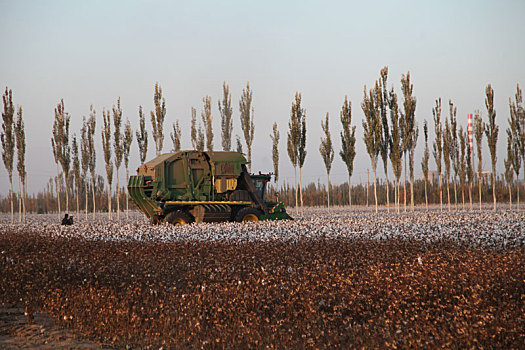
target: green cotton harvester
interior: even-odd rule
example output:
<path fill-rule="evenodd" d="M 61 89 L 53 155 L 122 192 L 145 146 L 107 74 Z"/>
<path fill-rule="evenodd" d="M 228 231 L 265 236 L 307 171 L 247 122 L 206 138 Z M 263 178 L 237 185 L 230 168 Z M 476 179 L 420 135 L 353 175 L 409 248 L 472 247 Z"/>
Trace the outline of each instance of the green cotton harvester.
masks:
<path fill-rule="evenodd" d="M 271 174 L 249 174 L 246 167 L 247 162 L 242 153 L 223 151 L 202 152 L 190 150 L 163 154 L 137 168 L 137 175 L 129 178 L 128 189 L 130 196 L 139 209 L 156 224 L 166 222 L 173 224 L 183 224 L 195 222 L 250 221 L 290 219 L 282 203 L 265 201 L 266 184 L 271 180 Z"/>

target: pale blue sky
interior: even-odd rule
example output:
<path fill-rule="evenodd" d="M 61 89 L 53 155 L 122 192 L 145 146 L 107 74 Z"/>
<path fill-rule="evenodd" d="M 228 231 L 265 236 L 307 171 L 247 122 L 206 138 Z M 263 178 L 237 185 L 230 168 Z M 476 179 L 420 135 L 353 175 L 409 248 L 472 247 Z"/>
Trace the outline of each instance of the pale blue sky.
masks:
<path fill-rule="evenodd" d="M 71 131 L 79 133 L 82 117 L 89 114 L 89 105 L 93 104 L 98 113 L 97 140 L 99 144 L 102 108 L 108 109 L 121 97 L 124 118 L 129 118 L 134 128 L 138 125 L 138 105 L 151 110 L 154 83 L 158 81 L 162 86 L 167 105 L 164 151 L 171 150 L 169 132 L 174 121 L 179 119 L 183 128 L 183 148 L 190 148 L 189 129 L 191 106 L 202 109 L 202 97 L 209 94 L 212 98 L 216 149 L 220 149 L 220 117 L 217 106 L 224 80 L 231 86 L 235 133 L 240 135 L 238 101 L 243 87 L 249 82 L 254 91 L 255 125 L 256 134 L 253 149 L 253 170 L 272 171 L 270 138 L 271 124 L 277 120 L 281 132 L 280 153 L 281 180 L 293 183 L 293 172 L 288 159 L 285 146 L 290 107 L 296 91 L 302 92 L 308 120 L 308 153 L 303 174 L 304 182 L 325 181 L 325 169 L 318 151 L 321 120 L 329 111 L 336 152 L 331 178 L 336 184 L 347 180 L 346 169 L 339 157 L 339 112 L 346 94 L 353 104 L 353 123 L 358 125 L 359 140 L 353 182 L 366 181 L 366 169 L 371 166 L 362 141 L 362 111 L 360 106 L 364 85 L 370 86 L 377 80 L 381 67 L 389 65 L 389 85 L 393 84 L 399 95 L 401 73 L 411 72 L 417 104 L 416 117 L 421 128 L 425 118 L 430 121 L 435 98 L 442 97 L 444 114 L 448 116 L 448 100 L 452 99 L 458 110 L 458 119 L 465 127 L 467 114 L 481 108 L 485 118 L 484 96 L 485 86 L 490 82 L 494 87 L 498 123 L 501 129 L 498 145 L 498 168 L 502 171 L 508 113 L 508 98 L 514 95 L 517 83 L 525 84 L 525 1 L 336 1 L 187 1 L 0 1 L 0 87 L 13 89 L 15 103 L 23 106 L 26 125 L 29 192 L 38 191 L 56 173 L 50 143 L 54 107 L 64 97 L 67 112 L 71 113 Z M 8 191 L 7 173 L 3 167 L 0 173 L 0 194 Z M 133 143 L 130 162 L 132 173 L 138 165 L 138 149 Z M 415 173 L 419 175 L 423 140 L 421 129 Z M 97 172 L 104 175 L 102 154 L 97 154 Z M 155 155 L 151 138 L 148 159 Z M 431 126 L 430 141 L 435 136 Z M 485 167 L 489 165 L 487 151 Z M 431 157 L 431 169 L 436 167 Z M 380 164 L 378 174 L 384 173 Z"/>

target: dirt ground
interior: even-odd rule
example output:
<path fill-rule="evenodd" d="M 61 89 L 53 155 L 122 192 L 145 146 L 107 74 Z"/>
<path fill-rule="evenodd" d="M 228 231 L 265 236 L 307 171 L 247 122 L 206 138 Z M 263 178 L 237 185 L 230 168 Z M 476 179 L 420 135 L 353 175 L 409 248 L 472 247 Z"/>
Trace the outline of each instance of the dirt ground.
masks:
<path fill-rule="evenodd" d="M 29 349 L 111 349 L 109 347 L 97 342 L 84 339 L 81 335 L 64 328 L 56 326 L 54 321 L 49 315 L 38 312 L 34 312 L 33 319 L 30 325 L 28 322 L 28 318 L 25 314 L 25 309 L 12 305 L 0 304 L 0 348 L 5 349 L 18 349 L 22 348 Z"/>

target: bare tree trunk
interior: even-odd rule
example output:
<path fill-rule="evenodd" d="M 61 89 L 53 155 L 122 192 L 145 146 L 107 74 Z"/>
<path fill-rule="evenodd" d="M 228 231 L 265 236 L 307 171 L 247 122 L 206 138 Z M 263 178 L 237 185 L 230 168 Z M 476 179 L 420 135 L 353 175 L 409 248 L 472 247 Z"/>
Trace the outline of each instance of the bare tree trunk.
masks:
<path fill-rule="evenodd" d="M 397 210 L 397 188 L 395 174 L 394 176 L 393 188 L 394 192 L 393 191 L 394 196 L 393 200 L 394 202 L 394 212 L 398 211 Z"/>
<path fill-rule="evenodd" d="M 85 220 L 87 223 L 88 209 L 88 200 L 87 185 L 87 181 L 84 177 L 85 198 Z"/>
<path fill-rule="evenodd" d="M 407 185 L 406 187 L 407 182 L 406 178 L 407 174 L 406 175 L 407 170 L 406 161 L 406 154 L 405 152 L 403 156 L 404 158 L 404 166 L 405 164 L 404 171 L 404 210 L 406 213 L 407 209 L 407 197 L 406 193 Z"/>
<path fill-rule="evenodd" d="M 377 185 L 376 170 L 376 166 L 374 166 L 374 187 L 375 205 L 375 210 L 377 214 L 378 212 L 378 206 L 377 189 Z"/>
<path fill-rule="evenodd" d="M 95 187 L 95 181 L 93 175 L 92 178 L 92 188 L 93 206 L 93 211 L 92 215 L 93 219 L 95 219 L 96 207 Z"/>
<path fill-rule="evenodd" d="M 442 182 L 442 176 L 440 172 L 439 177 L 439 186 L 440 202 L 440 207 L 441 213 L 443 210 L 443 199 Z"/>
<path fill-rule="evenodd" d="M 369 206 L 369 169 L 367 169 L 367 181 L 366 198 L 366 205 L 368 209 Z"/>
<path fill-rule="evenodd" d="M 116 190 L 117 208 L 117 220 L 121 221 L 120 220 L 120 194 L 119 179 L 118 170 L 117 168 L 116 175 L 116 179 L 117 181 L 116 185 Z"/>
<path fill-rule="evenodd" d="M 413 177 L 413 173 L 410 180 L 411 194 L 411 209 L 413 212 L 415 208 L 414 197 L 414 191 L 413 184 L 414 180 Z"/>
<path fill-rule="evenodd" d="M 294 169 L 294 178 L 295 196 L 295 208 L 296 214 L 297 216 L 299 212 L 298 203 L 298 195 L 297 178 L 297 166 L 295 166 Z"/>
<path fill-rule="evenodd" d="M 327 198 L 328 206 L 328 210 L 330 213 L 330 178 L 328 172 L 327 174 L 327 183 L 328 181 L 327 186 L 328 186 L 327 189 Z"/>
<path fill-rule="evenodd" d="M 126 191 L 126 218 L 129 218 L 129 191 Z M 129 170 L 130 169 L 126 168 L 126 183 L 129 183 Z"/>
<path fill-rule="evenodd" d="M 60 178 L 60 174 L 58 166 L 58 162 L 57 164 L 57 170 L 56 187 L 57 198 L 58 210 L 58 218 L 60 221 L 61 215 L 60 196 L 59 185 Z"/>
<path fill-rule="evenodd" d="M 399 180 L 396 176 L 394 179 L 394 197 L 395 211 L 399 214 L 399 193 L 398 182 Z"/>
<path fill-rule="evenodd" d="M 518 177 L 517 186 L 517 210 L 519 213 L 520 209 L 520 200 L 519 196 L 520 194 L 519 189 L 520 185 L 519 183 L 519 179 Z"/>
<path fill-rule="evenodd" d="M 398 181 L 398 214 L 400 214 L 401 210 L 401 193 L 400 195 L 401 187 L 401 182 L 399 178 Z"/>
<path fill-rule="evenodd" d="M 512 210 L 512 194 L 511 185 L 509 182 L 508 186 L 509 196 L 509 210 Z"/>
<path fill-rule="evenodd" d="M 10 179 L 10 196 L 11 214 L 11 223 L 14 223 L 14 201 L 13 199 L 14 195 L 13 188 L 12 179 Z"/>
<path fill-rule="evenodd" d="M 447 193 L 448 205 L 448 209 L 449 213 L 451 211 L 451 207 L 450 192 L 450 185 L 448 177 L 447 179 L 446 185 L 447 187 Z"/>
<path fill-rule="evenodd" d="M 23 194 L 24 192 L 23 201 L 23 214 L 24 222 L 26 222 L 26 207 L 27 189 L 27 175 L 24 175 L 23 180 L 23 187 L 24 189 Z"/>
<path fill-rule="evenodd" d="M 66 174 L 64 172 L 64 182 L 66 194 L 66 213 L 70 212 L 69 211 L 69 192 L 67 178 Z"/>
<path fill-rule="evenodd" d="M 299 184 L 300 196 L 301 212 L 301 216 L 304 216 L 303 201 L 302 181 L 302 167 L 299 167 Z"/>
<path fill-rule="evenodd" d="M 462 200 L 462 209 L 465 210 L 465 200 L 464 185 L 461 185 L 460 192 L 461 190 Z"/>
<path fill-rule="evenodd" d="M 479 173 L 478 176 L 478 180 L 479 196 L 479 209 L 481 212 L 482 208 L 482 200 L 481 183 L 481 173 Z"/>
<path fill-rule="evenodd" d="M 111 221 L 112 215 L 111 216 L 112 211 L 112 200 L 111 189 L 111 185 L 108 184 L 108 217 Z"/>
<path fill-rule="evenodd" d="M 474 210 L 473 209 L 472 192 L 472 184 L 473 183 L 469 182 L 469 197 L 470 207 L 470 211 Z"/>
<path fill-rule="evenodd" d="M 399 215 L 400 213 L 400 180 L 398 177 L 397 182 L 397 211 Z"/>
<path fill-rule="evenodd" d="M 388 164 L 384 163 L 384 168 L 386 180 L 386 191 L 387 209 L 388 214 L 390 211 L 389 194 L 389 187 L 388 174 L 388 170 L 387 165 Z"/>
<path fill-rule="evenodd" d="M 78 186 L 75 185 L 76 191 L 76 208 L 77 218 L 79 218 L 79 195 Z"/>
<path fill-rule="evenodd" d="M 349 188 L 349 202 L 350 208 L 352 208 L 352 204 L 351 191 L 351 176 L 349 176 L 349 182 L 348 180 Z"/>
<path fill-rule="evenodd" d="M 18 218 L 19 224 L 22 220 L 22 188 L 20 176 L 18 176 L 19 194 L 18 202 L 19 212 Z"/>
<path fill-rule="evenodd" d="M 496 190 L 495 186 L 496 182 L 495 177 L 495 169 L 493 169 L 492 175 L 493 193 L 493 199 L 494 205 L 493 209 L 495 212 L 496 208 Z"/>
<path fill-rule="evenodd" d="M 425 197 L 426 211 L 428 211 L 428 202 L 427 187 L 427 179 L 425 179 Z"/>
<path fill-rule="evenodd" d="M 455 175 L 454 178 L 454 182 L 453 180 L 454 186 L 454 191 L 455 205 L 455 209 L 457 212 L 458 208 L 458 204 L 457 201 L 458 203 L 457 196 L 457 180 Z"/>
<path fill-rule="evenodd" d="M 525 191 L 525 167 L 523 169 L 523 187 Z M 520 211 L 520 207 L 519 196 L 518 197 L 518 212 Z M 520 184 L 519 177 L 518 178 L 518 189 L 520 188 Z M 523 159 L 523 164 L 525 165 L 525 156 Z"/>

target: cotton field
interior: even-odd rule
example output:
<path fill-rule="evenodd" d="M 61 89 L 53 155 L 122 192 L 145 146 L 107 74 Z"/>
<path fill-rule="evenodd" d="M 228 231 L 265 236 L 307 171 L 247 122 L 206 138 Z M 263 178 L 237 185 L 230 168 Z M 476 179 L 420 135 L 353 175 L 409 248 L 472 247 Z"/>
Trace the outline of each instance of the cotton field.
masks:
<path fill-rule="evenodd" d="M 354 209 L 346 208 L 327 209 L 305 208 L 304 215 L 292 221 L 265 221 L 254 223 L 205 223 L 182 226 L 174 226 L 166 224 L 156 226 L 150 225 L 145 217 L 138 212 L 131 212 L 126 219 L 126 213 L 120 213 L 120 221 L 113 212 L 112 220 L 108 219 L 107 214 L 96 214 L 95 220 L 90 213 L 86 219 L 83 213 L 76 217 L 74 226 L 61 226 L 57 215 L 38 215 L 28 216 L 25 224 L 8 225 L 9 217 L 4 215 L 1 222 L 3 227 L 16 232 L 37 231 L 42 235 L 51 237 L 82 238 L 91 240 L 175 242 L 182 241 L 228 241 L 247 242 L 256 241 L 263 242 L 276 241 L 291 242 L 304 239 L 340 239 L 344 240 L 367 239 L 375 240 L 400 239 L 416 239 L 429 243 L 444 239 L 476 247 L 525 247 L 525 212 L 509 211 L 502 209 L 496 212 L 488 209 L 481 211 L 440 211 L 438 207 L 433 207 L 429 211 L 419 208 L 414 212 L 389 213 L 384 209 L 377 215 L 373 209 L 361 208 Z M 288 210 L 293 217 L 295 213 L 293 208 Z"/>
<path fill-rule="evenodd" d="M 135 212 L 108 220 L 106 214 L 75 217 L 74 226 L 60 226 L 57 215 L 29 216 L 25 224 L 10 224 L 7 215 L 2 217 L 0 236 L 0 347 L 15 348 L 28 345 L 39 348 L 59 346 L 73 348 L 81 343 L 97 348 L 302 348 L 522 348 L 525 322 L 525 214 L 514 211 L 441 211 L 435 207 L 429 211 L 419 208 L 414 212 L 388 213 L 384 208 L 378 215 L 370 208 L 305 209 L 304 215 L 293 221 L 150 226 L 141 214 Z M 29 326 L 42 318 L 42 314 L 55 321 L 54 331 L 47 326 Z M 74 335 L 74 340 L 52 342 L 63 337 L 56 327 Z M 18 318 L 10 316 L 16 308 L 23 310 Z"/>

